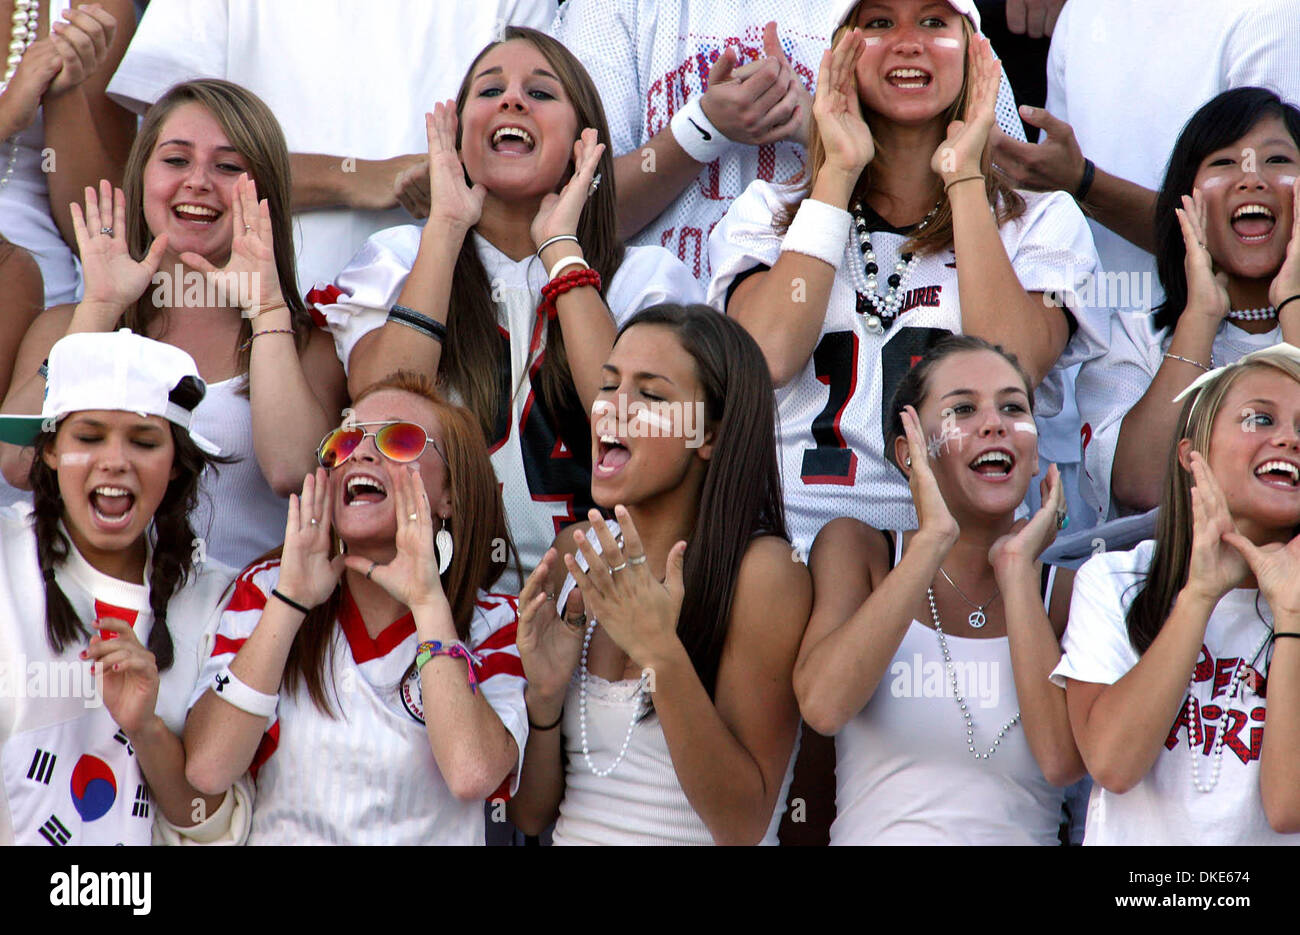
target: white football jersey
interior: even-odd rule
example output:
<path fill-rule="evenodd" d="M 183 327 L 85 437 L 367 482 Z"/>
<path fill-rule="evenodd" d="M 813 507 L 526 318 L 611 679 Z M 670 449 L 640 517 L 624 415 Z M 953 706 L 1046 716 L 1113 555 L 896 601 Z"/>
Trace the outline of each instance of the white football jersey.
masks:
<path fill-rule="evenodd" d="M 373 639 L 345 587 L 337 623 L 333 629 L 332 670 L 327 672 L 326 687 L 336 718 L 318 710 L 303 686 L 295 694 L 281 693 L 251 768 L 257 783 L 250 844 L 483 844 L 485 813 L 482 802 L 459 800 L 446 788 L 426 733 L 420 676 L 412 668 L 419 639 L 409 612 Z M 479 689 L 518 744 L 520 757 L 513 776 L 497 794 L 515 791 L 528 733 L 523 670 L 516 645 L 517 598 L 480 592 L 467 643 L 482 661 L 475 666 Z M 255 629 L 280 570 L 278 560 L 256 564 L 241 574 L 220 623 L 213 651 L 206 661 L 190 705 L 209 690 Z"/>
<path fill-rule="evenodd" d="M 588 413 L 576 409 L 554 414 L 531 383 L 546 350 L 545 328 L 535 335 L 546 270 L 535 256 L 516 263 L 477 235 L 473 235 L 496 299 L 501 340 L 500 381 L 507 388 L 490 448 L 492 463 L 502 490 L 508 523 L 526 576 L 540 561 L 561 528 L 582 519 L 594 505 L 590 495 L 591 456 Z M 384 230 L 369 239 L 326 295 L 318 293 L 318 307 L 333 334 L 340 359 L 347 365 L 353 347 L 362 336 L 385 323 L 390 306 L 397 301 L 418 249 L 421 227 L 411 225 Z M 676 259 L 659 247 L 627 248 L 624 261 L 605 290 L 606 302 L 616 322 L 622 323 L 639 310 L 663 302 L 702 302 L 702 288 Z M 515 592 L 520 583 L 508 572 L 498 586 Z"/>
<path fill-rule="evenodd" d="M 779 447 L 787 525 L 795 546 L 805 554 L 820 528 L 833 517 L 851 516 L 879 529 L 912 529 L 917 525 L 909 487 L 902 473 L 883 454 L 891 414 L 887 409 L 903 375 L 941 338 L 963 330 L 955 258 L 952 248 L 920 257 L 902 288 L 904 297 L 896 323 L 880 335 L 865 326 L 873 307 L 855 290 L 853 266 L 863 262 L 856 238 L 851 230 L 841 267 L 836 273 L 818 343 L 801 373 L 777 391 Z M 1000 238 L 1025 290 L 1072 295 L 1095 267 L 1096 258 L 1087 224 L 1072 199 L 1062 193 L 1038 194 L 1025 192 L 1026 213 L 1000 227 Z M 792 196 L 788 190 L 757 181 L 734 204 L 709 241 L 715 276 L 709 291 L 709 302 L 722 309 L 732 282 L 745 271 L 777 262 L 783 235 L 772 227 L 772 218 Z M 1078 330 L 1057 365 L 1059 369 L 1100 353 L 1103 343 L 1082 318 Z M 871 235 L 880 270 L 893 270 L 906 236 L 881 229 Z M 1036 401 L 1038 417 L 1054 414 L 1060 402 L 1049 397 Z"/>
<path fill-rule="evenodd" d="M 45 597 L 27 503 L 0 510 L 0 758 L 4 779 L 0 791 L 0 844 L 69 845 L 149 845 L 156 821 L 163 821 L 129 741 L 104 704 L 99 680 L 91 675 L 91 661 L 79 658 L 86 641 L 76 640 L 56 655 L 46 639 Z M 173 666 L 161 673 L 155 710 L 171 732 L 180 735 L 201 662 L 208 655 L 225 594 L 235 572 L 215 562 L 206 562 L 168 604 L 168 626 L 175 646 Z M 139 640 L 147 645 L 153 622 L 147 584 L 133 584 L 107 576 L 93 568 L 74 547 L 56 573 L 56 580 L 78 616 L 89 627 L 97 619 L 110 617 L 131 623 Z"/>

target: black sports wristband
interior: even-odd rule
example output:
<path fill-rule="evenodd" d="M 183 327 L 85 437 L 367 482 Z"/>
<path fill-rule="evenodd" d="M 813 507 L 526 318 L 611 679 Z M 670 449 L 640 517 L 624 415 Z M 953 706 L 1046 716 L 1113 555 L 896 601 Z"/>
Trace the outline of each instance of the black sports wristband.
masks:
<path fill-rule="evenodd" d="M 1077 202 L 1082 202 L 1086 199 L 1094 180 L 1096 167 L 1092 160 L 1085 158 L 1084 171 L 1081 181 L 1073 196 Z"/>
<path fill-rule="evenodd" d="M 1300 300 L 1300 292 L 1285 299 L 1276 306 L 1275 313 L 1280 316 L 1282 309 L 1288 304 L 1294 301 Z"/>
<path fill-rule="evenodd" d="M 1300 632 L 1290 632 L 1285 631 L 1281 632 L 1275 632 L 1273 635 L 1273 640 L 1280 638 L 1300 638 Z"/>
<path fill-rule="evenodd" d="M 300 612 L 304 615 L 308 615 L 311 610 L 291 599 L 276 589 L 273 588 L 271 593 L 273 597 L 278 599 L 292 608 Z"/>

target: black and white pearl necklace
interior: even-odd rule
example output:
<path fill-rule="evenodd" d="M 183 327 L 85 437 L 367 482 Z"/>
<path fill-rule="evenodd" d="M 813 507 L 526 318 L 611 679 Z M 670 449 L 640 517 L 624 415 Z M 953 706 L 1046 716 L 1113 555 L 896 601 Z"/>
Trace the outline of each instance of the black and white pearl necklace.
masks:
<path fill-rule="evenodd" d="M 1245 321 L 1268 320 L 1277 319 L 1277 313 L 1274 307 L 1270 306 L 1265 308 L 1253 309 L 1233 309 L 1228 312 L 1226 316 L 1229 320 L 1238 321 Z"/>
<path fill-rule="evenodd" d="M 11 33 L 3 79 L 0 83 L 0 94 L 4 93 L 15 74 L 27 50 L 37 39 L 39 20 L 39 0 L 14 0 L 14 8 L 11 21 Z M 6 141 L 10 144 L 6 168 L 0 178 L 0 190 L 9 183 L 15 168 L 19 148 L 18 133 L 16 132 Z"/>
<path fill-rule="evenodd" d="M 891 274 L 887 277 L 888 293 L 880 295 L 877 283 L 879 269 L 862 203 L 858 200 L 852 207 L 855 230 L 863 261 L 861 270 L 855 263 L 853 267 L 853 278 L 860 312 L 865 311 L 863 299 L 870 304 L 872 311 L 866 315 L 867 330 L 874 334 L 881 334 L 889 328 L 898 317 L 905 292 L 905 286 L 915 266 L 917 258 L 914 252 L 902 252 Z M 937 203 L 912 232 L 913 236 L 923 230 L 938 212 Z"/>
<path fill-rule="evenodd" d="M 956 671 L 950 655 L 945 636 L 942 630 L 934 595 L 933 588 L 926 589 L 936 634 L 950 680 L 954 697 L 965 721 L 968 750 L 976 760 L 988 760 L 997 750 L 1006 733 L 1017 725 L 1021 719 L 1019 710 L 999 731 L 987 753 L 976 752 L 972 717 L 967 702 L 958 692 Z"/>

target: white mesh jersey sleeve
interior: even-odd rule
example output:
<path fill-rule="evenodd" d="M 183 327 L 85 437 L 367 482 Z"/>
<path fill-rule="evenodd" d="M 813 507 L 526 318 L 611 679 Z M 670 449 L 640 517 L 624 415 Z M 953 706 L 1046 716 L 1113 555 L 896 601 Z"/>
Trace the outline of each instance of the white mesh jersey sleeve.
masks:
<path fill-rule="evenodd" d="M 654 246 L 628 247 L 623 261 L 611 282 L 606 294 L 608 306 L 616 322 L 620 326 L 641 309 L 667 302 L 690 304 L 702 302 L 704 298 L 704 288 L 679 259 L 661 247 Z"/>
<path fill-rule="evenodd" d="M 1050 676 L 1054 684 L 1065 688 L 1065 679 L 1111 685 L 1137 664 L 1139 656 L 1129 639 L 1125 616 L 1151 558 L 1155 543 L 1148 539 L 1132 551 L 1102 553 L 1088 560 L 1076 573 L 1067 628 L 1062 639 L 1062 658 Z"/>
<path fill-rule="evenodd" d="M 797 190 L 759 180 L 751 183 L 740 197 L 735 199 L 709 238 L 709 258 L 713 273 L 708 289 L 706 301 L 720 311 L 724 311 L 728 291 L 738 276 L 760 265 L 771 267 L 779 259 L 783 234 L 773 226 L 774 217 L 799 198 Z"/>
<path fill-rule="evenodd" d="M 642 143 L 641 128 L 642 98 L 636 51 L 638 47 L 637 25 L 639 0 L 565 0 L 551 26 L 550 34 L 579 56 L 599 93 L 609 127 L 611 152 L 617 156 L 627 153 Z"/>
<path fill-rule="evenodd" d="M 348 371 L 350 356 L 357 342 L 368 333 L 384 325 L 390 308 L 396 301 L 415 260 L 422 228 L 417 225 L 403 225 L 382 230 L 371 236 L 338 276 L 330 293 L 336 300 L 332 303 L 317 303 L 317 309 L 325 317 L 327 329 L 334 338 L 337 354 Z"/>
<path fill-rule="evenodd" d="M 122 107 L 141 114 L 169 88 L 176 83 L 200 77 L 226 78 L 229 37 L 229 0 L 205 0 L 201 3 L 167 2 L 150 4 L 137 26 L 131 42 L 107 88 L 107 95 Z"/>
<path fill-rule="evenodd" d="M 480 593 L 469 630 L 471 647 L 481 660 L 475 669 L 483 695 L 514 739 L 518 748 L 518 757 L 510 783 L 510 795 L 518 791 L 529 730 L 524 691 L 526 683 L 516 642 L 518 621 L 517 598 L 505 595 Z"/>

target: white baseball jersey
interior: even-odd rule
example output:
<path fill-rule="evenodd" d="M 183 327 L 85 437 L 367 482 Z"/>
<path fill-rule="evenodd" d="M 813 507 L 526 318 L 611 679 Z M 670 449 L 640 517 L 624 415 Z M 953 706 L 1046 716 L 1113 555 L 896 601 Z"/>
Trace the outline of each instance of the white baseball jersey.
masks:
<path fill-rule="evenodd" d="M 419 639 L 409 612 L 373 639 L 345 586 L 332 644 L 325 688 L 337 717 L 331 718 L 316 707 L 304 687 L 292 694 L 282 692 L 251 768 L 257 783 L 249 844 L 336 844 L 471 845 L 484 843 L 483 802 L 459 800 L 446 788 L 426 734 L 420 677 L 412 668 Z M 516 648 L 517 598 L 480 592 L 467 641 L 480 660 L 474 667 L 480 691 L 519 745 L 519 760 L 513 777 L 496 795 L 515 792 L 528 734 L 523 668 Z M 231 662 L 259 622 L 267 600 L 279 577 L 279 561 L 268 561 L 250 567 L 240 575 L 220 623 L 212 653 L 205 663 L 191 705 L 214 685 L 221 670 Z"/>
<path fill-rule="evenodd" d="M 912 529 L 917 522 L 907 481 L 883 452 L 893 394 L 904 373 L 944 336 L 963 331 L 955 257 L 951 248 L 918 258 L 905 288 L 899 319 L 880 336 L 865 327 L 872 308 L 856 290 L 851 264 L 863 264 L 859 246 L 851 229 L 840 269 L 836 273 L 817 345 L 799 375 L 777 391 L 782 482 L 788 528 L 795 547 L 806 553 L 821 526 L 834 517 L 851 516 L 879 529 Z M 1021 217 L 1000 227 L 1000 238 L 1023 287 L 1030 292 L 1054 292 L 1071 296 L 1097 263 L 1086 221 L 1070 197 L 1061 193 L 1024 193 L 1027 209 Z M 782 236 L 771 221 L 792 196 L 787 189 L 756 181 L 734 204 L 709 241 L 715 276 L 709 291 L 709 302 L 722 309 L 733 281 L 747 270 L 774 264 L 780 255 Z M 1083 319 L 1057 365 L 1059 369 L 1100 353 L 1103 343 Z M 886 227 L 872 232 L 872 243 L 880 270 L 893 270 L 906 236 Z M 1045 392 L 1036 402 L 1036 418 L 1054 415 L 1061 400 Z"/>
<path fill-rule="evenodd" d="M 530 382 L 541 364 L 546 344 L 545 328 L 538 330 L 541 291 L 547 272 L 535 256 L 516 263 L 475 233 L 475 242 L 494 290 L 501 341 L 499 380 L 504 392 L 489 452 L 502 491 L 508 523 L 526 573 L 537 565 L 560 529 L 583 518 L 594 505 L 590 495 L 591 458 L 588 413 L 576 410 L 554 413 Z M 420 226 L 410 225 L 386 230 L 373 236 L 326 293 L 317 293 L 318 307 L 334 336 L 339 357 L 346 365 L 359 338 L 385 323 L 389 309 L 398 299 L 419 247 Z M 676 259 L 659 247 L 628 248 L 622 264 L 605 290 L 606 302 L 616 322 L 623 323 L 638 310 L 663 302 L 702 302 L 702 288 Z M 507 574 L 499 584 L 506 589 L 519 587 L 514 575 Z"/>
<path fill-rule="evenodd" d="M 86 642 L 76 639 L 59 654 L 52 652 L 46 637 L 44 588 L 38 562 L 30 506 L 23 503 L 0 511 L 0 757 L 4 780 L 0 792 L 0 844 L 72 845 L 150 844 L 156 821 L 165 821 L 154 803 L 132 745 L 104 706 L 99 680 L 91 675 L 91 662 L 78 657 Z M 172 732 L 179 736 L 202 661 L 208 654 L 225 593 L 235 572 L 215 562 L 206 562 L 168 604 L 168 625 L 174 643 L 174 664 L 161 675 L 155 711 Z M 129 583 L 97 572 L 74 547 L 56 573 L 57 582 L 80 619 L 88 626 L 107 616 L 131 623 L 140 642 L 147 644 L 153 621 L 147 585 Z"/>
<path fill-rule="evenodd" d="M 1083 425 L 1085 475 L 1082 486 L 1085 500 L 1101 522 L 1116 516 L 1110 497 L 1113 464 L 1122 423 L 1128 413 L 1147 391 L 1164 360 L 1163 356 L 1172 341 L 1172 330 L 1158 331 L 1153 328 L 1151 314 L 1143 312 L 1118 312 L 1112 320 L 1108 351 L 1102 356 L 1085 363 L 1080 370 L 1076 385 L 1077 400 Z M 1225 320 L 1220 326 L 1212 346 L 1213 361 L 1219 365 L 1233 362 L 1250 352 L 1275 345 L 1283 340 L 1280 327 L 1256 334 L 1248 332 Z M 1159 451 L 1149 455 L 1163 462 L 1169 452 Z"/>

